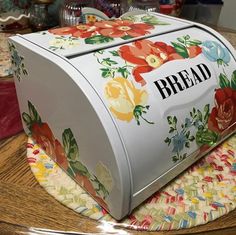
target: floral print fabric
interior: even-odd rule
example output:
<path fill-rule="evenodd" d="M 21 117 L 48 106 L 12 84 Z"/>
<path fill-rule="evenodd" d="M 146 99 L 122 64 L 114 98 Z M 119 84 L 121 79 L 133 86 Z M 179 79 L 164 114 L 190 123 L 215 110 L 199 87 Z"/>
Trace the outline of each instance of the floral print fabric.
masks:
<path fill-rule="evenodd" d="M 236 182 L 235 178 L 236 172 L 236 135 L 234 135 L 179 176 L 173 181 L 161 190 L 157 192 L 132 212 L 133 213 L 121 221 L 117 222 L 100 206 L 77 184 L 62 170 L 29 138 L 27 148 L 27 157 L 31 168 L 36 178 L 45 189 L 60 202 L 79 213 L 92 219 L 110 222 L 119 226 L 132 229 L 153 231 L 162 230 L 169 230 L 187 228 L 206 223 L 215 219 L 235 209 L 236 205 Z M 105 169 L 104 174 L 106 174 L 106 168 L 101 165 L 98 170 Z"/>

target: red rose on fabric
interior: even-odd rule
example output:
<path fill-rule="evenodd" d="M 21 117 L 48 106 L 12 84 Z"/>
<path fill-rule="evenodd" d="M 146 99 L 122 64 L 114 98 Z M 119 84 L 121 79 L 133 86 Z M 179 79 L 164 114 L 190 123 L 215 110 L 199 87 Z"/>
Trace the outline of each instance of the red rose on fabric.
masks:
<path fill-rule="evenodd" d="M 31 128 L 32 136 L 32 137 L 36 142 L 52 159 L 60 164 L 64 169 L 68 169 L 68 164 L 65 152 L 59 141 L 55 138 L 50 128 L 47 123 L 34 123 Z"/>
<path fill-rule="evenodd" d="M 227 87 L 227 88 L 216 89 L 215 98 L 215 106 L 212 110 L 210 114 L 210 116 L 208 120 L 208 128 L 212 130 L 219 133 L 225 130 L 233 124 L 236 120 L 236 91 L 231 88 Z"/>

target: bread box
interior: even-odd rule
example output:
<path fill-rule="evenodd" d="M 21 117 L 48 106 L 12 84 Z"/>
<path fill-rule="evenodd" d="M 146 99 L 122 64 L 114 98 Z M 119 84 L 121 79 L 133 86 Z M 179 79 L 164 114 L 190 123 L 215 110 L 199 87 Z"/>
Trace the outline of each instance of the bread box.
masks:
<path fill-rule="evenodd" d="M 149 13 L 108 21 L 101 21 L 11 37 L 9 44 L 12 55 L 17 93 L 25 131 L 32 136 L 36 143 L 76 181 L 90 193 L 94 199 L 116 219 L 121 219 L 151 195 L 231 134 L 235 130 L 236 112 L 236 54 L 232 46 L 220 34 L 205 26 L 191 22 L 155 13 Z"/>

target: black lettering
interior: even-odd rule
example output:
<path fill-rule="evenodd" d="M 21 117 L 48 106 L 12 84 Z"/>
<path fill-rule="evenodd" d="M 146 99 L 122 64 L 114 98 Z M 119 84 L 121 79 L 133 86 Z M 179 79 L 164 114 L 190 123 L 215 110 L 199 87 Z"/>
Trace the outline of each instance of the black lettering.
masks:
<path fill-rule="evenodd" d="M 201 78 L 200 77 L 195 71 L 193 68 L 190 68 L 193 76 L 194 82 L 195 80 L 195 85 L 202 82 Z"/>
<path fill-rule="evenodd" d="M 205 64 L 201 63 L 202 64 L 198 64 L 197 66 L 203 76 L 205 80 L 207 80 L 211 77 L 211 73 L 209 69 Z"/>
<path fill-rule="evenodd" d="M 164 100 L 172 95 L 189 88 L 211 78 L 211 72 L 207 66 L 208 65 L 206 65 L 202 63 L 197 65 L 196 65 L 195 69 L 191 67 L 187 70 L 186 69 L 178 72 L 177 73 L 176 75 L 170 75 L 164 78 L 165 79 L 160 79 L 156 81 L 154 81 L 154 83 L 159 91 L 159 92 Z"/>
<path fill-rule="evenodd" d="M 178 73 L 182 80 L 186 88 L 186 89 L 192 87 L 194 84 L 192 80 L 188 77 L 189 73 L 185 70 L 179 72 Z"/>
<path fill-rule="evenodd" d="M 182 87 L 181 83 L 179 83 L 178 79 L 175 75 L 171 75 L 171 76 L 166 77 L 166 79 L 170 85 L 174 93 L 175 94 L 179 92 L 180 91 L 182 91 L 186 88 Z M 172 80 L 170 79 L 173 78 Z M 177 88 L 179 89 L 176 89 Z"/>
<path fill-rule="evenodd" d="M 154 83 L 159 91 L 163 99 L 164 99 L 170 96 L 171 94 L 171 90 L 168 86 L 167 88 L 167 82 L 165 80 L 161 79 L 158 79 L 160 80 L 154 81 Z"/>

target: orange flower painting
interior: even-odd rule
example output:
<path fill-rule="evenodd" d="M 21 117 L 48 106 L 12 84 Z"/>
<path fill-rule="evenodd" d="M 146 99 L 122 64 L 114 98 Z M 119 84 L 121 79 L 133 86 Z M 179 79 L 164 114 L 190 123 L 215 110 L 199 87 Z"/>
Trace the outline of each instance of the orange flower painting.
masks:
<path fill-rule="evenodd" d="M 92 36 L 96 34 L 96 32 L 97 28 L 88 24 L 79 24 L 79 25 L 71 27 L 67 27 L 52 29 L 48 31 L 53 34 L 62 36 L 69 35 L 74 36 L 72 37 L 83 38 L 87 38 Z"/>
<path fill-rule="evenodd" d="M 145 35 L 151 33 L 148 31 L 154 29 L 154 26 L 144 23 L 133 23 L 132 21 L 126 20 L 116 20 L 114 21 L 104 21 L 96 22 L 94 25 L 98 28 L 99 28 L 98 32 L 102 35 L 114 38 L 121 38 L 127 36 L 133 37 L 137 37 Z"/>
<path fill-rule="evenodd" d="M 149 72 L 159 67 L 168 60 L 168 55 L 167 50 L 163 49 L 160 45 L 156 45 L 152 42 L 148 40 L 141 40 L 139 41 L 135 41 L 131 46 L 127 45 L 121 46 L 118 53 L 126 61 L 135 65 L 132 72 L 136 82 L 140 83 L 141 85 L 145 85 L 146 83 L 141 74 Z"/>

